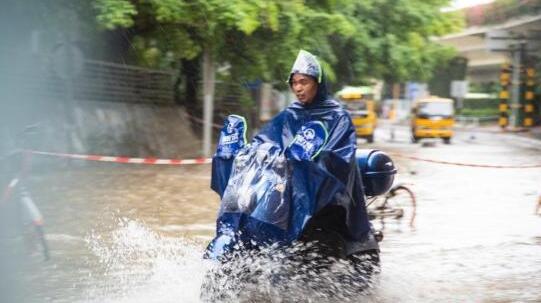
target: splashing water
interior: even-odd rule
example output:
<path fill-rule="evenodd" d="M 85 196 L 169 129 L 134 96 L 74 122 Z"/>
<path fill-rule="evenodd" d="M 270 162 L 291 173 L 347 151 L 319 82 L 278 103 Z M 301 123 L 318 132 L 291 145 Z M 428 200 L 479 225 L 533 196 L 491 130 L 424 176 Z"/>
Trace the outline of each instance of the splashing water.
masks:
<path fill-rule="evenodd" d="M 371 275 L 375 268 L 356 268 L 349 262 L 343 260 L 325 259 L 315 252 L 311 244 L 302 244 L 298 243 L 284 249 L 276 246 L 267 247 L 257 251 L 247 251 L 239 250 L 229 257 L 227 262 L 215 266 L 206 275 L 202 289 L 202 299 L 206 302 L 358 302 L 360 298 L 365 302 L 372 302 L 374 281 L 365 278 Z"/>
<path fill-rule="evenodd" d="M 310 245 L 296 244 L 286 249 L 275 246 L 266 247 L 258 251 L 244 251 L 240 249 L 232 254 L 228 262 L 222 263 L 202 259 L 204 243 L 180 237 L 167 237 L 159 234 L 143 223 L 122 218 L 115 229 L 109 233 L 95 232 L 86 238 L 88 247 L 98 260 L 92 261 L 92 275 L 83 278 L 84 290 L 77 302 L 220 302 L 365 302 L 369 303 L 398 302 L 446 302 L 454 299 L 481 301 L 486 297 L 487 282 L 475 282 L 477 275 L 484 271 L 483 267 L 475 270 L 473 263 L 483 265 L 486 258 L 479 256 L 472 264 L 459 253 L 450 260 L 439 252 L 430 250 L 423 253 L 417 248 L 415 253 L 400 255 L 393 251 L 393 247 L 387 247 L 382 257 L 382 272 L 371 281 L 358 278 L 364 274 L 346 261 L 325 262 L 316 254 L 310 252 Z M 418 265 L 428 258 L 440 259 L 440 268 L 429 271 L 418 270 Z M 505 247 L 498 246 L 497 253 L 506 253 Z M 394 242 L 391 233 L 389 241 Z M 535 294 L 524 295 L 533 298 Z M 469 286 L 463 285 L 471 280 Z"/>
<path fill-rule="evenodd" d="M 91 278 L 95 280 L 84 293 L 82 302 L 255 302 L 354 302 L 362 298 L 363 302 L 376 302 L 375 293 L 366 291 L 369 281 L 360 278 L 360 273 L 350 263 L 343 261 L 326 262 L 313 252 L 305 253 L 311 249 L 310 244 L 296 244 L 286 249 L 275 246 L 266 247 L 256 252 L 239 250 L 232 254 L 228 262 L 220 263 L 202 259 L 202 245 L 189 239 L 160 236 L 142 223 L 124 218 L 119 221 L 118 228 L 106 235 L 94 233 L 87 237 L 87 244 L 102 266 L 102 270 L 94 270 Z"/>
<path fill-rule="evenodd" d="M 100 280 L 87 290 L 84 302 L 198 302 L 200 285 L 204 273 L 208 267 L 202 259 L 202 249 L 201 244 L 181 238 L 164 237 L 154 232 L 139 222 L 125 219 L 119 221 L 119 227 L 106 237 L 96 234 L 90 235 L 87 240 L 88 245 L 104 267 Z"/>

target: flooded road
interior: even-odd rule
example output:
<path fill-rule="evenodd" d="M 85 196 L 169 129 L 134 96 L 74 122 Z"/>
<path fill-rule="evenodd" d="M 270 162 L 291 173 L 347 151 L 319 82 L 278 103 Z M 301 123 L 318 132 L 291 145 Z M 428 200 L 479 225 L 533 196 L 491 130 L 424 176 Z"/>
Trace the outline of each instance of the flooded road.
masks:
<path fill-rule="evenodd" d="M 541 143 L 509 135 L 462 132 L 449 145 L 437 140 L 411 145 L 406 128 L 395 127 L 393 141 L 389 128 L 379 127 L 374 145 L 368 145 L 359 139 L 360 148 L 376 148 L 392 153 L 400 172 L 395 181 L 409 184 L 415 193 L 418 205 L 415 227 L 393 222 L 386 224 L 381 249 L 382 269 L 381 280 L 375 294 L 359 300 L 365 302 L 541 302 L 541 217 L 534 215 L 537 196 L 541 191 L 541 169 L 502 169 L 447 165 L 411 160 L 401 156 L 414 156 L 419 158 L 464 163 L 510 165 L 541 163 Z M 175 167 L 114 165 L 106 163 L 67 166 L 58 161 L 52 172 L 34 174 L 29 183 L 33 195 L 45 218 L 47 239 L 51 250 L 51 260 L 43 263 L 37 255 L 31 258 L 33 266 L 27 278 L 28 290 L 25 294 L 27 302 L 198 302 L 201 280 L 208 266 L 200 257 L 213 232 L 219 199 L 209 188 L 210 165 Z"/>

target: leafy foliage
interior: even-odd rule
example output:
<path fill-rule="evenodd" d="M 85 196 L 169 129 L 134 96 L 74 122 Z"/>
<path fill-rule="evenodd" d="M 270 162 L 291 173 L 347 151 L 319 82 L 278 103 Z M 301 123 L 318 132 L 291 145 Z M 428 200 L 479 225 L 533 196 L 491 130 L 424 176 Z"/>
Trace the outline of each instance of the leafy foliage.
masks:
<path fill-rule="evenodd" d="M 419 80 L 424 81 L 430 78 L 435 67 L 454 56 L 452 50 L 433 43 L 430 39 L 432 36 L 445 34 L 460 29 L 462 24 L 461 16 L 454 13 L 443 13 L 439 10 L 449 2 L 444 0 L 425 1 L 421 0 L 366 0 L 351 3 L 343 8 L 343 12 L 356 27 L 356 35 L 349 38 L 335 37 L 335 53 L 343 53 L 338 57 L 347 62 L 337 62 L 340 68 L 341 82 L 348 82 L 361 84 L 371 78 L 384 79 L 393 82 L 400 82 L 408 80 Z"/>
<path fill-rule="evenodd" d="M 432 42 L 429 38 L 459 29 L 462 24 L 461 16 L 454 13 L 442 13 L 440 9 L 448 4 L 449 0 L 293 0 L 289 1 L 277 0 L 266 1 L 262 0 L 93 0 L 97 21 L 105 29 L 128 28 L 134 32 L 133 45 L 138 63 L 150 66 L 170 66 L 178 63 L 180 59 L 194 59 L 201 55 L 204 49 L 211 49 L 218 65 L 231 67 L 223 69 L 229 77 L 239 82 L 260 79 L 282 85 L 297 52 L 302 48 L 317 54 L 322 60 L 331 81 L 340 84 L 362 83 L 374 78 L 396 81 L 429 79 L 435 67 L 452 57 L 453 51 Z"/>
<path fill-rule="evenodd" d="M 97 21 L 103 26 L 108 29 L 113 29 L 117 26 L 128 27 L 132 26 L 134 22 L 133 21 L 132 16 L 136 15 L 137 13 L 135 6 L 126 0 L 96 0 L 95 7 L 98 11 Z"/>

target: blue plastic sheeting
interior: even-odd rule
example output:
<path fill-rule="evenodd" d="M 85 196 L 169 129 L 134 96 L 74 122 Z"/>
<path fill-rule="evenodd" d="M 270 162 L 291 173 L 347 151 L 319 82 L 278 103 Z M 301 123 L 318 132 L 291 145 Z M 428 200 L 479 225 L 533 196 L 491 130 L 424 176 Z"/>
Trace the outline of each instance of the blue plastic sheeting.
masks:
<path fill-rule="evenodd" d="M 236 157 L 233 167 L 233 171 L 229 179 L 228 185 L 223 195 L 219 215 L 220 217 L 225 213 L 246 213 L 256 220 L 276 226 L 282 230 L 286 230 L 288 227 L 289 202 L 284 195 L 287 184 L 288 176 L 285 156 L 278 147 L 269 143 L 263 143 L 261 144 L 255 144 L 241 151 Z"/>

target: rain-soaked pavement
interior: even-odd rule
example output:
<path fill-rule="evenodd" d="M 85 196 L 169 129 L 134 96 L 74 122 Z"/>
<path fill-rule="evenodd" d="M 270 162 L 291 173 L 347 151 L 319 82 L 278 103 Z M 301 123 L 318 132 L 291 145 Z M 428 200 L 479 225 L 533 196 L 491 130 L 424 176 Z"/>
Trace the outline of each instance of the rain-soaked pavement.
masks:
<path fill-rule="evenodd" d="M 388 221 L 384 230 L 385 237 L 381 245 L 382 272 L 375 292 L 367 297 L 360 297 L 358 302 L 541 302 L 541 216 L 534 215 L 535 204 L 541 191 L 541 168 L 517 169 L 487 168 L 447 165 L 406 159 L 400 155 L 464 163 L 514 165 L 541 163 L 541 142 L 504 134 L 461 132 L 449 146 L 435 139 L 419 144 L 411 144 L 405 127 L 395 127 L 393 141 L 389 127 L 379 127 L 375 145 L 370 146 L 359 140 L 360 148 L 374 147 L 392 153 L 400 171 L 396 181 L 409 184 L 417 196 L 417 214 L 414 229 L 403 222 Z M 47 239 L 51 250 L 51 260 L 43 263 L 36 253 L 30 259 L 31 264 L 24 293 L 27 302 L 198 302 L 201 280 L 208 266 L 201 258 L 202 251 L 212 235 L 219 199 L 209 188 L 210 165 L 177 167 L 112 165 L 107 163 L 91 163 L 84 166 L 54 162 L 52 172 L 35 174 L 30 180 L 33 195 L 45 218 Z"/>

